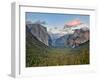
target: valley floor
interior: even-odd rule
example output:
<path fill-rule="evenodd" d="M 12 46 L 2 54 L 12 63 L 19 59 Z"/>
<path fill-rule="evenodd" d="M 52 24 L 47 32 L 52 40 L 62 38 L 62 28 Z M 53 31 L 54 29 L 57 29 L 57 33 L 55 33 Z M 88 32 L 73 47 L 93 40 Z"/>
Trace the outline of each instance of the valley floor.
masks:
<path fill-rule="evenodd" d="M 41 48 L 43 47 L 39 48 L 34 47 L 32 48 L 26 49 L 26 67 L 32 67 L 47 66 L 56 66 L 60 65 L 58 66 L 63 65 L 78 65 L 85 64 L 89 64 L 89 44 L 85 44 L 85 45 L 80 46 L 82 47 L 74 48 Z"/>

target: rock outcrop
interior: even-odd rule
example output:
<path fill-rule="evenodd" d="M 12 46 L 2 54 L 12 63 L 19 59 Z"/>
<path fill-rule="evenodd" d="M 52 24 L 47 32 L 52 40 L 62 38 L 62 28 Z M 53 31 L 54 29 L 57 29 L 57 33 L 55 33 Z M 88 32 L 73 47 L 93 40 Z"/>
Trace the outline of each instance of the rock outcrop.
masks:
<path fill-rule="evenodd" d="M 55 45 L 54 47 L 72 47 L 73 48 L 79 46 L 79 45 L 84 43 L 88 41 L 89 41 L 89 29 L 81 28 L 82 29 L 78 29 L 74 30 L 74 33 L 72 34 L 67 34 L 57 39 L 56 38 Z"/>
<path fill-rule="evenodd" d="M 66 42 L 68 43 L 66 44 L 74 48 L 75 47 L 79 46 L 79 45 L 84 43 L 88 41 L 89 41 L 89 36 L 90 38 L 89 34 L 89 30 L 87 29 L 88 30 L 84 29 L 76 29 L 73 34 L 69 36 L 68 40 Z"/>
<path fill-rule="evenodd" d="M 40 41 L 46 45 L 48 46 L 49 45 L 48 42 L 48 37 L 49 39 L 48 34 L 46 27 L 42 26 L 44 25 L 33 23 L 35 24 L 26 24 L 26 26 L 29 32 L 33 33 L 31 34 L 33 35 Z"/>

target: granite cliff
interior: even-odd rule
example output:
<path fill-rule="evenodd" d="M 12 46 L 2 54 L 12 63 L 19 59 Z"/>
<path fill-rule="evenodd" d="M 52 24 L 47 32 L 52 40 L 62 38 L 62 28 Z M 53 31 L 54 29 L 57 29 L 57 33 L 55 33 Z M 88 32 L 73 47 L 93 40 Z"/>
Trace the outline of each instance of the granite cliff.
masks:
<path fill-rule="evenodd" d="M 35 24 L 26 24 L 26 26 L 29 32 L 34 36 L 40 41 L 46 45 L 48 46 L 49 45 L 48 42 L 48 37 L 49 39 L 48 33 L 46 27 L 42 26 L 44 25 L 33 23 Z"/>

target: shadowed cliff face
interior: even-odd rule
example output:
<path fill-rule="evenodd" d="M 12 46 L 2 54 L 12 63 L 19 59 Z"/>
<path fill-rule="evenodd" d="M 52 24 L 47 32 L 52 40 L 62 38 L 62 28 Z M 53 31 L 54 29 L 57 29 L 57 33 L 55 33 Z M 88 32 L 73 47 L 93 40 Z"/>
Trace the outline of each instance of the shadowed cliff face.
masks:
<path fill-rule="evenodd" d="M 33 35 L 40 41 L 46 45 L 48 45 L 48 37 L 49 39 L 48 35 L 46 27 L 45 27 L 40 24 L 26 24 L 28 31 L 32 33 L 32 35 Z"/>

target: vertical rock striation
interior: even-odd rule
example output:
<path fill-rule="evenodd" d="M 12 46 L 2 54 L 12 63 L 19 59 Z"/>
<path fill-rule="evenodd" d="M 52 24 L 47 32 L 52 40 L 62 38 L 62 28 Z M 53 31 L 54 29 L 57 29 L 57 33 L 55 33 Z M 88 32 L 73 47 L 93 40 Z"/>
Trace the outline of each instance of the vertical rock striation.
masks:
<path fill-rule="evenodd" d="M 43 43 L 48 46 L 49 45 L 48 42 L 48 37 L 49 39 L 48 34 L 46 27 L 42 26 L 44 25 L 33 23 L 35 24 L 26 24 L 27 28 L 28 26 L 28 31 L 32 33 L 32 35 L 34 35 L 37 39 Z"/>

